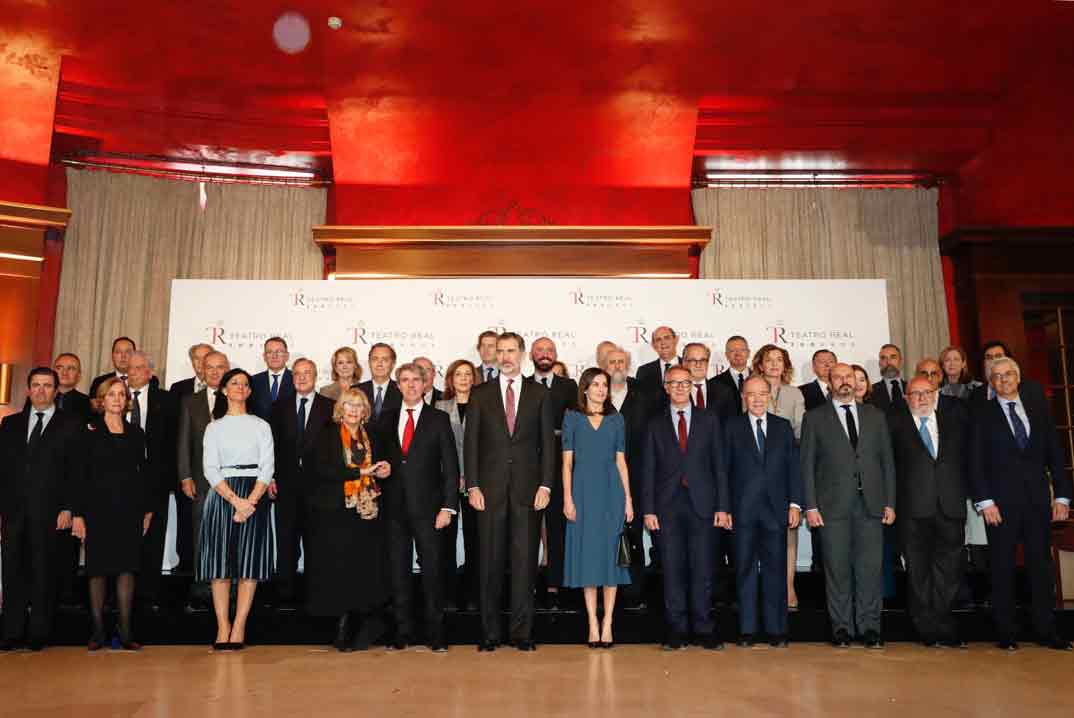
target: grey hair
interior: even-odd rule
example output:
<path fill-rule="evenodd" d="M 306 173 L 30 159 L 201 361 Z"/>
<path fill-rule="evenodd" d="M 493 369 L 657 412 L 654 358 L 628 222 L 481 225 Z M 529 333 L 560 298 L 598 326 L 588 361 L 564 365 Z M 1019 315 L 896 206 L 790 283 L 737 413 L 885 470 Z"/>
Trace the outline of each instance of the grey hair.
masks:
<path fill-rule="evenodd" d="M 138 357 L 143 358 L 146 362 L 147 366 L 152 370 L 155 370 L 155 363 L 152 357 L 147 351 L 137 350 L 131 353 L 131 358 Z"/>

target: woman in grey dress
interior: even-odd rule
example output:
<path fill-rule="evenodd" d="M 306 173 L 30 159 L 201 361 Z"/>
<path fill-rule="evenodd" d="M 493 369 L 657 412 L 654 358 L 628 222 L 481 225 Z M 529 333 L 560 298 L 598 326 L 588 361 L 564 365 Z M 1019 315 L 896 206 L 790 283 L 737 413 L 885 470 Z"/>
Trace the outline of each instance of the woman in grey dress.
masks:
<path fill-rule="evenodd" d="M 769 383 L 770 395 L 768 411 L 791 422 L 796 445 L 800 439 L 805 410 L 805 399 L 801 391 L 791 383 L 793 379 L 793 365 L 786 349 L 773 344 L 766 344 L 755 353 L 752 366 L 753 374 L 762 376 Z M 794 586 L 796 572 L 799 537 L 799 528 L 788 529 L 787 560 L 787 586 L 788 606 L 789 610 L 796 610 L 799 604 Z"/>
<path fill-rule="evenodd" d="M 627 467 L 624 455 L 625 427 L 623 417 L 616 412 L 611 399 L 609 374 L 598 368 L 588 368 L 580 376 L 578 405 L 565 414 L 562 430 L 564 514 L 567 520 L 564 572 L 564 586 L 583 588 L 589 628 L 588 645 L 592 648 L 613 646 L 612 623 L 618 585 L 631 583 L 629 569 L 618 565 L 618 541 L 624 523 L 634 520 Z M 602 626 L 597 621 L 597 587 L 603 587 L 604 611 Z"/>
<path fill-rule="evenodd" d="M 196 579 L 210 582 L 217 623 L 216 650 L 239 650 L 244 647 L 246 623 L 259 581 L 269 580 L 273 574 L 274 548 L 268 501 L 261 501 L 274 475 L 274 446 L 271 430 L 267 422 L 247 412 L 246 404 L 251 392 L 249 375 L 241 369 L 232 369 L 223 376 L 220 385 L 227 402 L 217 401 L 213 413 L 214 419 L 205 430 L 203 464 L 205 477 L 212 488 L 205 501 L 200 539 L 201 549 Z M 239 582 L 234 622 L 229 620 L 230 588 L 233 581 Z"/>

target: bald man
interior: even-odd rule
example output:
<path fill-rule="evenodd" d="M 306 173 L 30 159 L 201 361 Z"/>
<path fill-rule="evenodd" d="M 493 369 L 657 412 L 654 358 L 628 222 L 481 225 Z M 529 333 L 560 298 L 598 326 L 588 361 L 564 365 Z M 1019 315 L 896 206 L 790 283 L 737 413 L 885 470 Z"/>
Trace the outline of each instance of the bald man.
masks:
<path fill-rule="evenodd" d="M 664 375 L 670 367 L 679 365 L 678 346 L 679 339 L 676 333 L 671 327 L 661 326 L 652 331 L 651 346 L 657 354 L 657 359 L 639 366 L 636 375 L 637 380 L 647 394 L 658 397 L 664 395 Z"/>

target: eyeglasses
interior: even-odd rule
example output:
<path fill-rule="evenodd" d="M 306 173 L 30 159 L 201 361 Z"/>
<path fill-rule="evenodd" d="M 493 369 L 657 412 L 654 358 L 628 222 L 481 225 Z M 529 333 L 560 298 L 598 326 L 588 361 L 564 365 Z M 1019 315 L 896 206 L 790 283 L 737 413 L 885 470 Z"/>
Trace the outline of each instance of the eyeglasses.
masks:
<path fill-rule="evenodd" d="M 704 357 L 702 358 L 684 358 L 682 362 L 689 364 L 707 364 L 710 358 Z"/>
<path fill-rule="evenodd" d="M 991 374 L 992 377 L 1001 379 L 1002 380 L 1010 380 L 1017 379 L 1019 376 L 1017 372 L 1010 370 L 1012 371 L 1001 372 L 997 372 L 993 371 Z"/>
<path fill-rule="evenodd" d="M 690 389 L 693 384 L 691 381 L 666 381 L 665 384 L 667 386 L 674 389 Z"/>
<path fill-rule="evenodd" d="M 942 372 L 938 370 L 927 371 L 925 370 L 918 371 L 918 375 L 931 377 L 938 376 L 942 376 Z"/>
<path fill-rule="evenodd" d="M 267 350 L 264 352 L 266 356 L 283 356 L 288 354 L 288 350 Z"/>

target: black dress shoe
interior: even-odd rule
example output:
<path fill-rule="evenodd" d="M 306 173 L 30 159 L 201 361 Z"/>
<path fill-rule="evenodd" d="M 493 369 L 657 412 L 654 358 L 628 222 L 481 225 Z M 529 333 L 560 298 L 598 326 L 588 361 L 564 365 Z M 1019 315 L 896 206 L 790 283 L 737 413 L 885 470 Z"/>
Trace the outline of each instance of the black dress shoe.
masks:
<path fill-rule="evenodd" d="M 9 652 L 13 651 L 18 650 L 19 646 L 19 642 L 14 640 L 5 639 L 0 642 L 0 652 Z"/>
<path fill-rule="evenodd" d="M 396 637 L 394 641 L 388 646 L 389 650 L 404 651 L 410 646 L 410 639 L 409 635 L 404 634 Z"/>
<path fill-rule="evenodd" d="M 231 650 L 231 644 L 227 642 L 214 642 L 212 646 L 214 651 L 227 651 Z"/>
<path fill-rule="evenodd" d="M 1054 635 L 1046 639 L 1039 641 L 1040 646 L 1055 650 L 1068 651 L 1074 650 L 1071 643 L 1058 635 Z"/>
<path fill-rule="evenodd" d="M 769 646 L 777 648 L 784 648 L 788 647 L 789 643 L 787 636 L 784 634 L 777 634 L 769 637 Z"/>
<path fill-rule="evenodd" d="M 536 647 L 534 641 L 529 639 L 525 639 L 517 642 L 516 646 L 519 651 L 528 652 L 534 651 Z"/>
<path fill-rule="evenodd" d="M 683 650 L 686 646 L 685 637 L 681 634 L 672 634 L 664 645 L 664 650 Z"/>
<path fill-rule="evenodd" d="M 707 650 L 719 651 L 724 649 L 724 644 L 717 635 L 713 634 L 705 636 L 701 639 L 701 644 L 704 649 Z"/>
<path fill-rule="evenodd" d="M 866 649 L 879 649 L 883 647 L 884 643 L 879 633 L 874 630 L 869 630 L 864 633 L 863 642 Z"/>
<path fill-rule="evenodd" d="M 943 637 L 939 642 L 940 645 L 946 648 L 959 649 L 967 649 L 968 645 L 967 642 L 954 635 Z"/>
<path fill-rule="evenodd" d="M 750 633 L 743 633 L 739 638 L 737 642 L 737 646 L 743 648 L 749 648 L 753 647 L 755 643 L 755 639 L 754 634 Z"/>
<path fill-rule="evenodd" d="M 832 645 L 838 648 L 850 648 L 851 639 L 849 633 L 844 629 L 840 629 L 836 631 L 832 640 Z"/>
<path fill-rule="evenodd" d="M 333 646 L 338 650 L 343 651 L 350 646 L 351 638 L 350 632 L 351 628 L 349 613 L 342 615 L 337 623 L 337 631 L 336 636 L 333 642 Z"/>
<path fill-rule="evenodd" d="M 446 653 L 448 650 L 448 646 L 441 640 L 437 640 L 430 643 L 429 647 L 432 653 Z"/>
<path fill-rule="evenodd" d="M 1018 644 L 1012 639 L 1002 639 L 996 644 L 1000 650 L 1011 652 L 1018 650 Z"/>
<path fill-rule="evenodd" d="M 43 640 L 35 640 L 31 639 L 27 645 L 28 650 L 32 652 L 40 652 L 45 648 L 46 644 Z"/>
<path fill-rule="evenodd" d="M 478 644 L 478 652 L 493 652 L 497 649 L 498 643 L 497 641 L 489 640 L 485 640 Z"/>
<path fill-rule="evenodd" d="M 926 648 L 936 648 L 940 647 L 940 642 L 938 639 L 931 637 L 921 639 L 922 645 Z"/>

